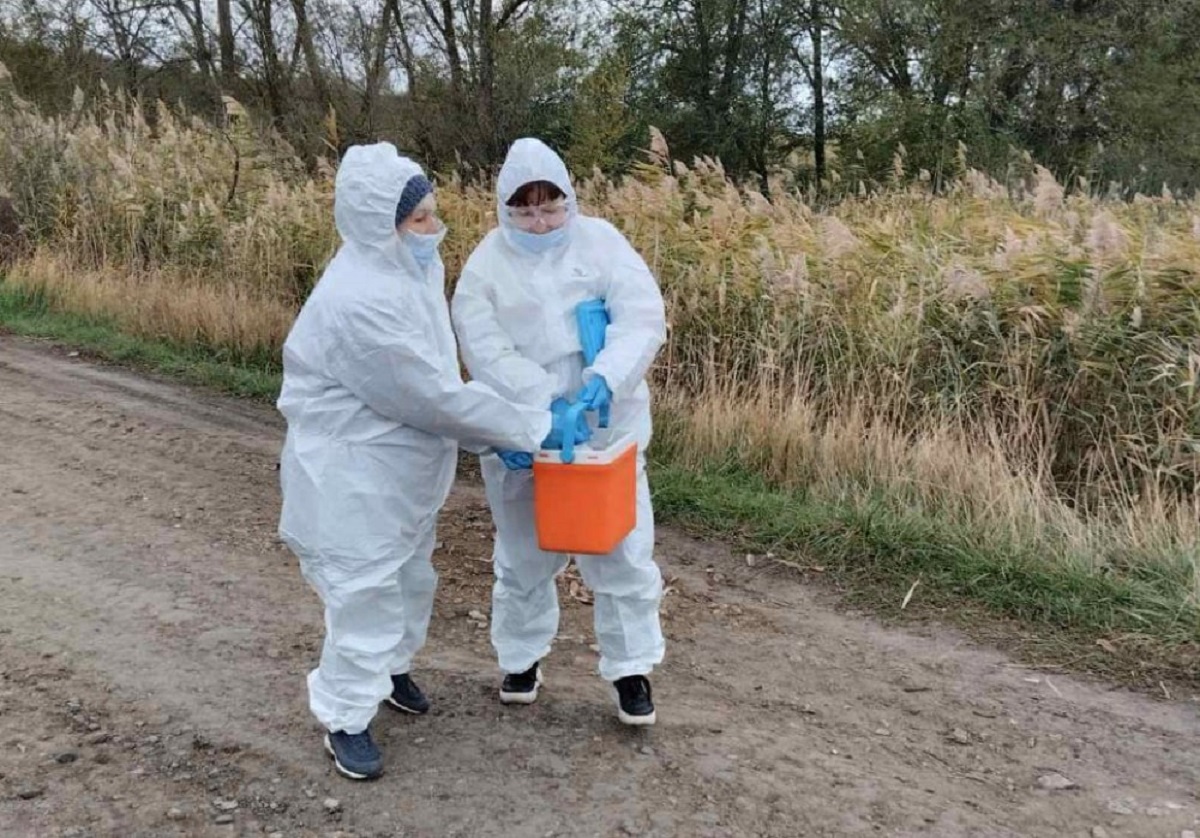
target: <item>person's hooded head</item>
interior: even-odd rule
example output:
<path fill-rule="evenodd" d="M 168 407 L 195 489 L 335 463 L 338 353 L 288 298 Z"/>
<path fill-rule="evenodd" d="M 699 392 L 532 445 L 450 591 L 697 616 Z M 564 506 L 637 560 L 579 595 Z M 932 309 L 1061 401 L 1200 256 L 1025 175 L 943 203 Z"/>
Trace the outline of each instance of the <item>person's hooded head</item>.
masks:
<path fill-rule="evenodd" d="M 418 164 L 400 155 L 391 143 L 378 143 L 373 145 L 353 146 L 347 150 L 338 169 L 335 184 L 335 219 L 338 231 L 344 241 L 365 250 L 377 253 L 387 260 L 403 264 L 409 256 L 423 269 L 436 257 L 438 245 L 445 234 L 445 227 L 438 218 L 433 188 Z"/>
<path fill-rule="evenodd" d="M 576 195 L 566 166 L 562 159 L 541 140 L 523 137 L 512 144 L 497 179 L 498 219 L 503 235 L 514 248 L 531 253 L 543 253 L 560 246 L 568 240 L 572 221 L 577 213 Z"/>

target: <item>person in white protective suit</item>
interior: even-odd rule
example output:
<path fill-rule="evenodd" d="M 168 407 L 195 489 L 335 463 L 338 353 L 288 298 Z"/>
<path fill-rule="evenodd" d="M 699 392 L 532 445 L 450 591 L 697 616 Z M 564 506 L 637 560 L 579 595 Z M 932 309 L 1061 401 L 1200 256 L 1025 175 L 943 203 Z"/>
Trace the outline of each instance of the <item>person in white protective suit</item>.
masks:
<path fill-rule="evenodd" d="M 352 779 L 371 779 L 382 773 L 382 761 L 368 728 L 381 702 L 410 713 L 426 713 L 430 704 L 408 674 L 414 656 L 425 642 L 437 579 L 432 563 L 436 518 L 452 486 L 459 443 L 479 453 L 491 449 L 528 449 L 561 440 L 564 418 L 541 406 L 516 405 L 479 382 L 463 383 L 444 288 L 444 269 L 437 250 L 446 230 L 438 218 L 431 185 L 416 163 L 400 156 L 391 144 L 350 147 L 336 175 L 335 220 L 343 243 L 301 311 L 283 347 L 284 380 L 277 406 L 287 420 L 287 436 L 281 459 L 282 512 L 279 531 L 324 604 L 326 632 L 319 665 L 308 677 L 310 709 L 328 732 L 324 743 L 340 773 Z M 581 442 L 587 431 L 571 429 Z"/>
<path fill-rule="evenodd" d="M 608 556 L 577 556 L 579 571 L 594 594 L 594 622 L 600 652 L 599 675 L 613 685 L 621 722 L 636 725 L 654 724 L 655 712 L 648 675 L 663 658 L 664 644 L 659 615 L 663 579 L 653 557 L 654 522 L 644 456 L 651 437 L 650 397 L 645 377 L 666 335 L 664 304 L 655 279 L 643 259 L 609 222 L 579 214 L 568 172 L 560 157 L 539 140 L 526 138 L 513 143 L 497 179 L 499 228 L 490 232 L 469 257 L 451 302 L 452 316 L 468 373 L 504 396 L 533 407 L 583 399 L 592 410 L 610 406 L 613 432 L 629 432 L 638 440 L 637 521 L 634 531 Z M 568 556 L 540 551 L 536 537 L 529 456 L 503 452 L 482 457 L 482 470 L 496 527 L 491 637 L 504 677 L 500 693 L 501 702 L 525 704 L 535 702 L 542 679 L 539 663 L 549 651 L 560 621 L 555 578 L 567 566 Z M 610 319 L 604 348 L 586 370 L 574 313 L 579 302 L 603 298 Z"/>

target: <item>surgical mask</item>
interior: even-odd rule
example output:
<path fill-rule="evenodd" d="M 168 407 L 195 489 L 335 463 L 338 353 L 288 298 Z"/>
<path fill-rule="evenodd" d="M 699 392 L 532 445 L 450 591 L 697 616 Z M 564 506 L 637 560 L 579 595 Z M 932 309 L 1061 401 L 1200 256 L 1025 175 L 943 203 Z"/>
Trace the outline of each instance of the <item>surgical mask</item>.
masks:
<path fill-rule="evenodd" d="M 540 234 L 535 234 L 516 229 L 510 228 L 507 232 L 513 244 L 522 249 L 535 254 L 545 253 L 565 242 L 569 229 L 565 226 Z"/>
<path fill-rule="evenodd" d="M 437 233 L 429 234 L 422 234 L 407 230 L 402 232 L 401 237 L 412 255 L 422 269 L 427 269 L 436 256 L 440 245 L 446 234 L 447 230 L 444 225 Z"/>

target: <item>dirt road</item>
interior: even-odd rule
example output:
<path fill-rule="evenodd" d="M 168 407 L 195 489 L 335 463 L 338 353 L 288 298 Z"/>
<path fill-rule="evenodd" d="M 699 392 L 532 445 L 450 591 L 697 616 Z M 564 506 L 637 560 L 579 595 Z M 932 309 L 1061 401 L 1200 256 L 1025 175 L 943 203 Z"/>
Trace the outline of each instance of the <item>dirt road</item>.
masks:
<path fill-rule="evenodd" d="M 586 594 L 563 579 L 564 623 L 537 706 L 502 709 L 487 634 L 470 612 L 488 612 L 490 521 L 478 486 L 462 483 L 442 519 L 441 586 L 431 639 L 417 673 L 437 707 L 429 718 L 405 719 L 383 710 L 374 727 L 386 753 L 387 775 L 375 784 L 349 784 L 333 775 L 306 709 L 303 676 L 316 659 L 321 634 L 319 605 L 274 535 L 278 501 L 275 464 L 283 429 L 274 412 L 94 365 L 61 351 L 0 337 L 0 836 L 316 835 L 373 836 L 854 836 L 1181 836 L 1200 829 L 1200 713 L 1195 699 L 1163 702 L 1020 667 L 945 630 L 899 633 L 835 611 L 819 594 L 716 546 L 662 531 L 659 554 L 670 585 L 665 608 L 669 660 L 655 679 L 660 723 L 641 734 L 621 728 L 597 677 Z"/>

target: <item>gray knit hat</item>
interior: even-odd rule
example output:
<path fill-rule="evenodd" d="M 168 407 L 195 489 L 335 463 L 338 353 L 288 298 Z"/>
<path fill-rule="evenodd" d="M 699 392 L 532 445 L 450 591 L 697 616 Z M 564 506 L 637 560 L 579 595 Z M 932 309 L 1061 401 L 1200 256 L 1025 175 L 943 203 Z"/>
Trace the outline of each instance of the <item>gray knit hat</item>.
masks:
<path fill-rule="evenodd" d="M 419 174 L 412 177 L 407 183 L 399 200 L 396 210 L 395 222 L 398 227 L 416 208 L 425 197 L 433 192 L 433 186 L 426 176 Z"/>

